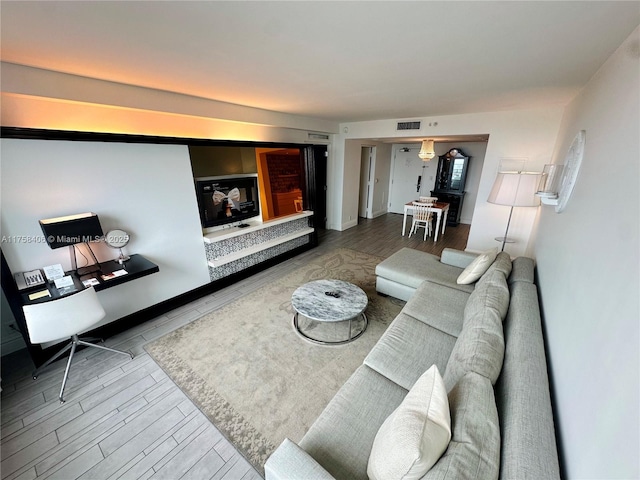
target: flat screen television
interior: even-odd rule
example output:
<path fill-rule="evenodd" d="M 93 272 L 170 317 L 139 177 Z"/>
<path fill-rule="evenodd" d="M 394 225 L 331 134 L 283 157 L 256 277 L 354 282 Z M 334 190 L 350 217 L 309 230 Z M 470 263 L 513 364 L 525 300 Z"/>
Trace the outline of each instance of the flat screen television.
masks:
<path fill-rule="evenodd" d="M 211 177 L 202 177 L 194 179 L 201 220 L 203 228 L 208 228 L 236 222 L 240 222 L 259 215 L 260 211 L 257 175 L 242 175 Z"/>

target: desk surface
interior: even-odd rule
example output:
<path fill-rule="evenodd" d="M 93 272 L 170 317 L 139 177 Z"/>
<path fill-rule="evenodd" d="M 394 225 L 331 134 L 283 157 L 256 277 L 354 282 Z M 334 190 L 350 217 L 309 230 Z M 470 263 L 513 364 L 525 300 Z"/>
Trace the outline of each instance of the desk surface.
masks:
<path fill-rule="evenodd" d="M 450 204 L 445 202 L 435 202 L 432 206 L 431 208 L 443 209 L 449 207 Z M 405 203 L 405 207 L 412 207 L 413 205 L 413 201 Z"/>
<path fill-rule="evenodd" d="M 72 277 L 76 290 L 67 294 L 72 294 L 85 288 L 82 281 L 91 278 L 97 279 L 98 284 L 94 286 L 95 290 L 99 291 L 119 285 L 154 273 L 159 271 L 159 267 L 142 256 L 138 254 L 134 254 L 126 261 L 122 265 L 114 260 L 104 262 L 99 264 L 100 270 L 86 275 L 78 276 L 76 272 L 64 272 Z M 61 297 L 60 293 L 53 283 L 47 283 L 39 288 L 35 288 L 21 294 L 23 305 L 46 302 Z M 123 275 L 104 280 L 102 276 L 123 269 L 128 273 Z M 49 290 L 49 295 L 34 300 L 30 300 L 29 295 L 45 290 Z"/>

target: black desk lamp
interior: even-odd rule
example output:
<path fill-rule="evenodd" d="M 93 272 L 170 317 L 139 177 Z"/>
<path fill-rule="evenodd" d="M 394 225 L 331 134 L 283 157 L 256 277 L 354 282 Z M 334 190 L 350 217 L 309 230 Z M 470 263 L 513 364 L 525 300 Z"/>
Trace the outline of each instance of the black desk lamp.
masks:
<path fill-rule="evenodd" d="M 48 245 L 53 249 L 55 249 L 67 246 L 71 249 L 70 253 L 71 257 L 72 269 L 77 271 L 78 275 L 83 275 L 101 270 L 98 261 L 94 253 L 89 244 L 91 242 L 100 240 L 103 236 L 103 231 L 98 218 L 97 214 L 89 212 L 60 217 L 45 219 L 39 221 L 41 227 Z M 94 262 L 92 265 L 88 265 L 84 267 L 77 267 L 76 250 L 76 245 L 83 243 L 86 244 Z"/>

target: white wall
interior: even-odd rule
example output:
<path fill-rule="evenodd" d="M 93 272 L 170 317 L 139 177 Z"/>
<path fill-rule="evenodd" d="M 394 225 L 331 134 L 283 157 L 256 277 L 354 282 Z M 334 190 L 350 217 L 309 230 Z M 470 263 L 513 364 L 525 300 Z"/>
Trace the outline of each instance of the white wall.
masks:
<path fill-rule="evenodd" d="M 13 272 L 34 269 L 60 262 L 66 270 L 70 268 L 69 248 L 51 250 L 44 242 L 13 241 L 13 236 L 42 238 L 38 219 L 91 211 L 97 213 L 105 231 L 118 227 L 131 233 L 131 241 L 125 249 L 126 253 L 138 253 L 160 266 L 160 272 L 98 293 L 108 315 L 105 321 L 116 319 L 186 292 L 209 282 L 209 278 L 187 146 L 9 139 L 2 139 L 0 143 L 2 158 L 1 194 L 3 250 L 10 268 Z M 100 261 L 116 258 L 118 252 L 103 245 L 97 245 L 96 253 Z"/>
<path fill-rule="evenodd" d="M 586 143 L 582 165 L 573 194 L 565 210 L 558 215 L 551 206 L 541 208 L 535 244 L 540 293 L 546 331 L 558 429 L 562 447 L 567 479 L 640 479 L 639 451 L 640 409 L 640 311 L 639 304 L 640 234 L 640 160 L 640 63 L 639 58 L 640 28 L 632 34 L 601 68 L 577 98 L 569 105 L 563 118 L 554 160 L 560 164 L 578 130 L 586 129 Z"/>
<path fill-rule="evenodd" d="M 541 172 L 545 163 L 550 163 L 563 110 L 560 106 L 530 110 L 455 115 L 417 119 L 422 121 L 423 130 L 410 132 L 411 137 L 420 136 L 472 135 L 489 134 L 484 163 L 478 187 L 477 199 L 486 199 L 493 184 L 501 158 L 528 157 L 527 167 Z M 332 229 L 343 230 L 354 225 L 347 219 L 357 213 L 357 197 L 355 203 L 348 193 L 358 186 L 350 170 L 359 160 L 360 150 L 352 148 L 353 139 L 382 138 L 398 138 L 398 143 L 402 143 L 402 137 L 409 133 L 396 131 L 396 123 L 406 118 L 341 124 L 339 134 L 334 135 L 331 153 L 335 170 L 334 174 L 335 190 L 342 195 L 342 202 L 338 201 L 332 205 L 332 211 L 328 212 Z M 467 248 L 471 251 L 481 251 L 497 246 L 494 237 L 503 235 L 510 209 L 478 200 L 475 207 Z M 508 245 L 505 250 L 514 257 L 525 253 L 536 215 L 537 209 L 520 208 L 514 210 L 509 236 L 516 239 L 517 243 Z"/>
<path fill-rule="evenodd" d="M 351 206 L 348 210 L 343 208 L 339 217 L 341 220 L 340 224 L 347 226 L 344 228 L 349 228 L 357 225 L 358 219 L 358 207 L 360 184 L 361 147 L 367 145 L 358 140 L 346 142 L 345 148 L 348 152 L 348 156 L 345 160 L 343 175 L 344 180 L 350 187 L 342 190 L 342 203 Z M 328 211 L 328 224 L 332 229 L 335 222 L 331 218 Z"/>
<path fill-rule="evenodd" d="M 332 175 L 327 194 L 333 201 L 327 203 L 327 229 L 343 230 L 357 225 L 360 188 L 360 175 L 362 147 L 374 147 L 375 155 L 373 163 L 374 178 L 372 193 L 372 204 L 371 215 L 375 217 L 386 213 L 389 194 L 389 182 L 391 155 L 391 145 L 371 140 L 356 139 L 345 142 L 348 153 L 347 164 L 343 167 L 337 160 L 334 154 L 330 153 Z M 340 209 L 339 205 L 349 205 L 348 209 L 342 208 L 339 214 L 340 224 L 333 215 Z M 340 188 L 345 177 L 349 187 L 345 191 Z"/>

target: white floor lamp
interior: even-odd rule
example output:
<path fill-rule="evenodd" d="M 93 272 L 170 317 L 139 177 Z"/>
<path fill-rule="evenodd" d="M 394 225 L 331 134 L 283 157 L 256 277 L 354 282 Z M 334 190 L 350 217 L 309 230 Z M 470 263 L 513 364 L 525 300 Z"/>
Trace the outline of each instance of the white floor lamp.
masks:
<path fill-rule="evenodd" d="M 494 204 L 500 205 L 511 206 L 504 237 L 498 237 L 495 239 L 502 242 L 502 247 L 501 251 L 504 251 L 505 244 L 513 242 L 507 237 L 514 207 L 536 207 L 540 205 L 540 199 L 535 194 L 538 189 L 538 186 L 543 173 L 533 172 L 499 172 L 493 186 L 487 201 Z"/>

